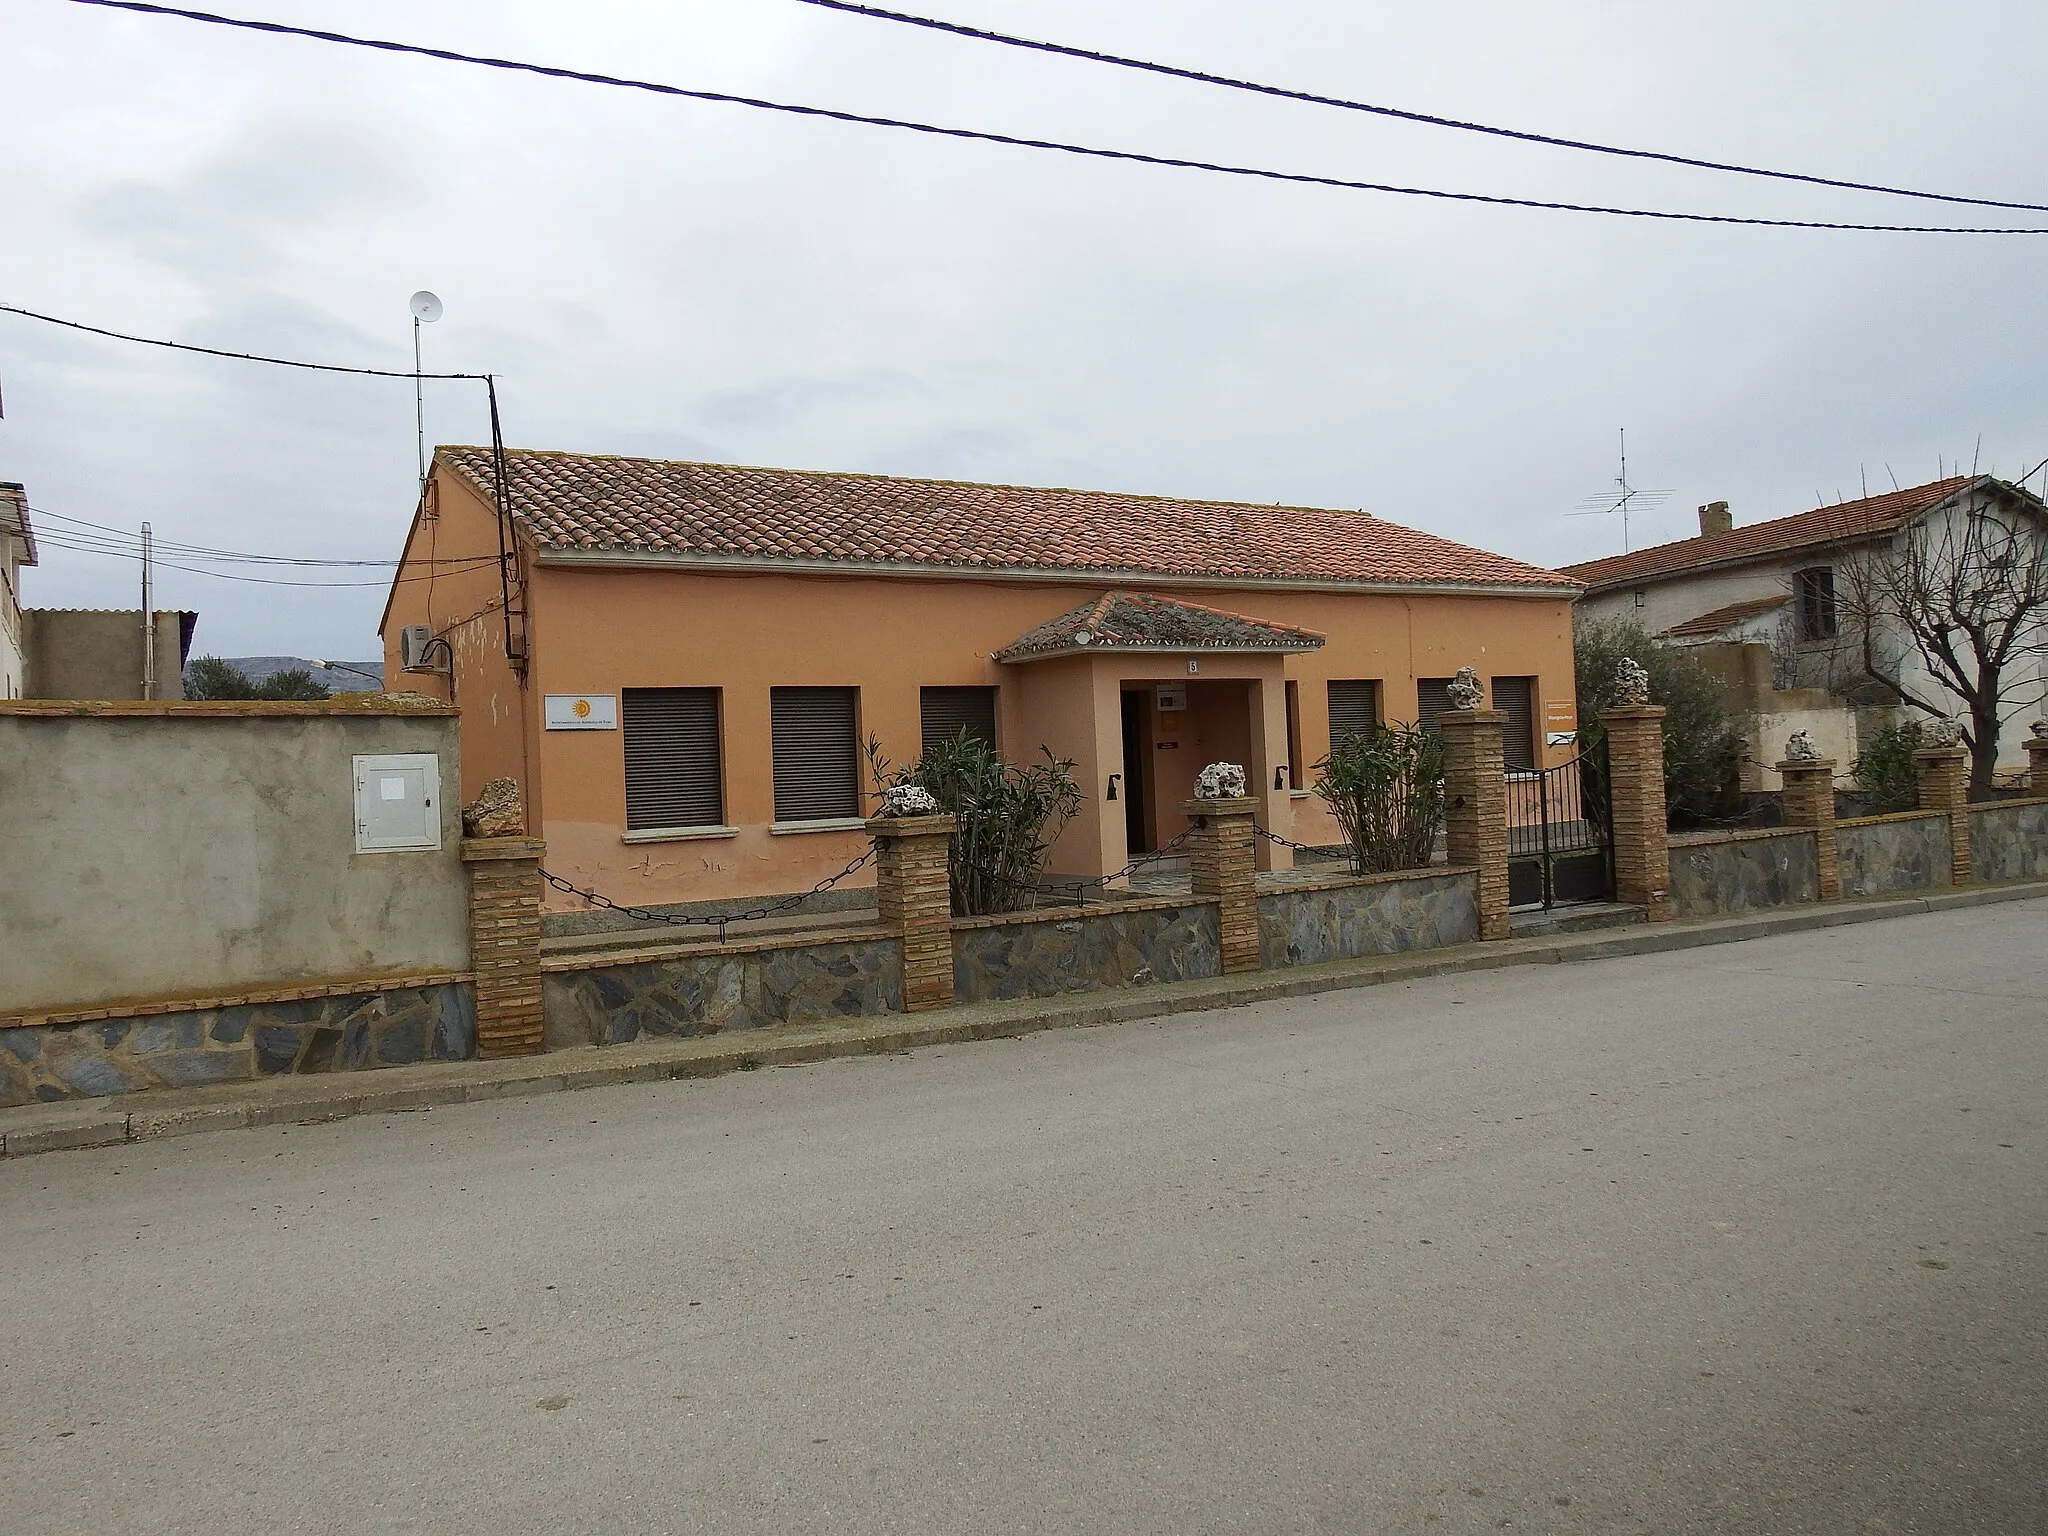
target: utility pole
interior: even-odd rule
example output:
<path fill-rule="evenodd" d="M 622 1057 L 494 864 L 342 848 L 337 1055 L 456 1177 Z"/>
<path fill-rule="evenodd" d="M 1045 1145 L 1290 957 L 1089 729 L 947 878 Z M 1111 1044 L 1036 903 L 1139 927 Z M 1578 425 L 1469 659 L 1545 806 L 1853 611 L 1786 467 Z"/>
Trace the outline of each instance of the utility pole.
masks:
<path fill-rule="evenodd" d="M 146 700 L 156 698 L 157 691 L 156 641 L 153 606 L 153 552 L 151 524 L 144 522 L 141 528 L 142 570 L 142 600 L 143 658 L 142 697 Z"/>

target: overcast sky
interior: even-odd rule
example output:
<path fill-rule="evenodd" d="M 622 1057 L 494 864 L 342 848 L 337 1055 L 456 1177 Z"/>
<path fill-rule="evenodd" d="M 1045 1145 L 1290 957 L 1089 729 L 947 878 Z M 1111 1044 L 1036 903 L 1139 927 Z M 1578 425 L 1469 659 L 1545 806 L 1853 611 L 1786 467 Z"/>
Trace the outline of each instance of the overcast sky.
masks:
<path fill-rule="evenodd" d="M 0 300 L 120 330 L 368 366 L 410 366 L 409 293 L 433 288 L 448 311 L 426 334 L 428 368 L 497 371 L 512 445 L 1357 508 L 1550 566 L 1620 550 L 1619 520 L 1566 514 L 1613 483 L 1617 428 L 1627 427 L 1633 480 L 1675 494 L 1633 527 L 1635 545 L 1690 535 L 1698 502 L 1727 498 L 1743 523 L 1934 476 L 1945 461 L 2016 475 L 2048 454 L 2043 354 L 2048 238 L 1857 234 L 1676 225 L 1257 183 L 803 120 L 40 0 L 0 0 L 10 152 L 0 158 Z M 2048 52 L 2048 7 L 2033 3 L 1412 4 L 1325 0 L 901 0 L 948 19 L 1443 115 L 1840 177 L 2048 204 L 2048 126 L 2027 79 Z M 1044 57 L 770 0 L 218 0 L 233 13 L 759 96 L 1160 153 L 1469 191 L 1700 211 L 1879 222 L 2041 224 L 2047 217 L 1823 190 L 1513 144 Z M 25 481 L 33 508 L 195 545 L 339 559 L 395 559 L 414 501 L 412 389 L 148 351 L 0 315 L 0 478 Z M 261 586 L 166 569 L 158 603 L 199 610 L 198 651 L 373 656 L 383 588 Z M 135 564 L 47 544 L 25 588 L 32 606 L 134 606 Z M 430 386 L 429 441 L 483 441 L 481 390 Z M 302 579 L 373 581 L 377 572 L 313 568 Z"/>

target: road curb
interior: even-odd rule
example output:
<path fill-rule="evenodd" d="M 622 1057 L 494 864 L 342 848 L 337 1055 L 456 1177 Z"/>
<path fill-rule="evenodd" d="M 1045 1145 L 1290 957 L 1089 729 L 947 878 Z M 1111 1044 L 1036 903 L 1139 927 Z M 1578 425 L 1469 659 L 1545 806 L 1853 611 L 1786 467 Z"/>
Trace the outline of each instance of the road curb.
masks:
<path fill-rule="evenodd" d="M 214 1087 L 41 1104 L 0 1110 L 0 1156 L 15 1157 L 242 1128 L 298 1124 L 633 1083 L 706 1078 L 732 1072 L 1140 1020 L 1378 985 L 1526 965 L 1577 963 L 1687 949 L 1993 904 L 2048 898 L 2048 881 L 2029 881 L 1696 921 L 1558 934 L 1050 999 L 967 1005 L 939 1013 L 775 1026 L 738 1033 L 569 1050 L 511 1060 L 441 1063 L 350 1074 L 276 1078 Z"/>

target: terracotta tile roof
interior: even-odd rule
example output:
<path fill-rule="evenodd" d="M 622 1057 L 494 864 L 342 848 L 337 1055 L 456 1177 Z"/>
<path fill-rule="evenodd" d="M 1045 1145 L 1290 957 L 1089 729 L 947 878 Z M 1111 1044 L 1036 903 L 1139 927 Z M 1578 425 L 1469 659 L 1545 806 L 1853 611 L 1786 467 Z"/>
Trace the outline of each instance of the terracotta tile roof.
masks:
<path fill-rule="evenodd" d="M 1715 635 L 1743 621 L 1781 607 L 1789 600 L 1789 593 L 1775 596 L 1749 600 L 1726 605 L 1672 627 L 1662 633 L 1667 637 L 1707 637 Z"/>
<path fill-rule="evenodd" d="M 1016 661 L 1099 651 L 1305 652 L 1321 648 L 1325 638 L 1321 634 L 1179 600 L 1113 590 L 1031 630 L 995 655 L 997 660 Z"/>
<path fill-rule="evenodd" d="M 1702 567 L 1737 563 L 1889 532 L 1969 486 L 1981 477 L 1960 476 L 1734 529 L 1730 532 L 1695 537 L 1599 560 L 1563 567 L 1563 573 L 1585 582 L 1593 590 L 1657 578 Z"/>
<path fill-rule="evenodd" d="M 548 552 L 654 554 L 729 561 L 1000 570 L 1121 573 L 1228 580 L 1389 584 L 1453 584 L 1565 591 L 1576 584 L 1549 571 L 1355 512 L 1184 500 L 1103 492 L 1033 488 L 532 451 L 510 452 L 515 515 L 533 539 Z M 435 455 L 488 494 L 490 457 L 483 447 L 443 447 Z"/>

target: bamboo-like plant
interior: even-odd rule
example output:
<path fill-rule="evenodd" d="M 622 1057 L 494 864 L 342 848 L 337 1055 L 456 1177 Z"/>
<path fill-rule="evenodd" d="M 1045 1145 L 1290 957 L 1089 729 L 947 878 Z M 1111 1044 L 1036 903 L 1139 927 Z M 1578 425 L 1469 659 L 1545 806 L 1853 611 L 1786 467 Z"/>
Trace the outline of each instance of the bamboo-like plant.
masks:
<path fill-rule="evenodd" d="M 879 740 L 871 736 L 865 748 L 878 791 L 890 784 L 914 784 L 924 789 L 957 823 L 950 845 L 949 872 L 952 910 L 956 916 L 980 916 L 1016 910 L 1032 899 L 1047 852 L 1065 824 L 1080 809 L 1081 795 L 1072 760 L 1060 760 L 1041 747 L 1043 761 L 1023 766 L 1007 763 L 991 744 L 963 730 L 954 740 L 932 748 L 914 762 L 894 769 L 881 754 Z"/>
<path fill-rule="evenodd" d="M 1380 725 L 1366 731 L 1348 734 L 1333 744 L 1330 755 L 1315 766 L 1322 775 L 1314 790 L 1329 804 L 1349 844 L 1353 869 L 1362 874 L 1428 866 L 1445 817 L 1444 752 L 1442 737 L 1426 729 Z"/>

